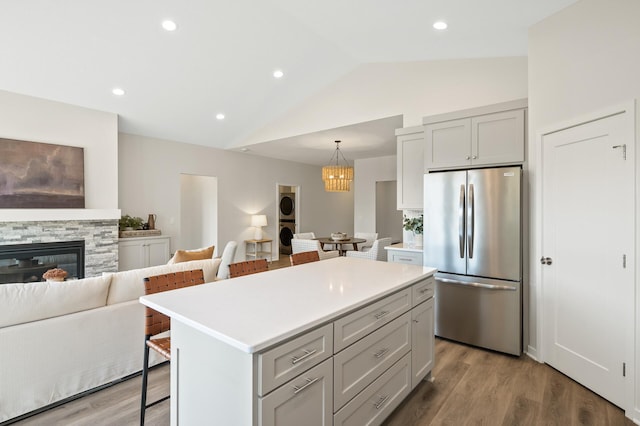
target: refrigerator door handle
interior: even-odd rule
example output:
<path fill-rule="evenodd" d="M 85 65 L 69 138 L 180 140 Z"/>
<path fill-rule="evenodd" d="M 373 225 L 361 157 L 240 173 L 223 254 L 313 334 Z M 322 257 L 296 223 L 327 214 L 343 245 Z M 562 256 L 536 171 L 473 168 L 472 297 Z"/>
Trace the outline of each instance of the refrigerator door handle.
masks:
<path fill-rule="evenodd" d="M 465 185 L 460 185 L 459 204 L 459 254 L 460 258 L 464 258 L 465 246 Z"/>
<path fill-rule="evenodd" d="M 436 280 L 444 283 L 460 285 L 486 289 L 493 290 L 506 290 L 513 291 L 517 290 L 517 287 L 508 286 L 504 285 L 498 285 L 488 284 L 473 282 L 460 281 L 446 278 L 436 278 Z"/>
<path fill-rule="evenodd" d="M 467 222 L 467 247 L 469 260 L 473 258 L 474 239 L 475 223 L 474 225 L 475 217 L 474 187 L 474 184 L 469 184 L 469 204 Z"/>

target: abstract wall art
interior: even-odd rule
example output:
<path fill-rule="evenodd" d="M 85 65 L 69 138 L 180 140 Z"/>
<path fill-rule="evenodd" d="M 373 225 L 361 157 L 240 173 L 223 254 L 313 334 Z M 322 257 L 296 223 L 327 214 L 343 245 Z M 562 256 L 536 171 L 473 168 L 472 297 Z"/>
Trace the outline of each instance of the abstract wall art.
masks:
<path fill-rule="evenodd" d="M 80 147 L 74 147 L 34 142 L 6 139 L 0 139 L 0 208 L 84 208 L 84 149 Z"/>

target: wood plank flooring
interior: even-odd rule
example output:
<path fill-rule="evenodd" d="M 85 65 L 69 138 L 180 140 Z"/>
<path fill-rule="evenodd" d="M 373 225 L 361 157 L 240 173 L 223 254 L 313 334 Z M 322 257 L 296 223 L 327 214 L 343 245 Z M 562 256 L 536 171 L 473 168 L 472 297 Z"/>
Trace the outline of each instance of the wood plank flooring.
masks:
<path fill-rule="evenodd" d="M 525 356 L 517 358 L 436 338 L 436 361 L 433 374 L 434 382 L 422 382 L 385 422 L 385 426 L 468 425 L 589 425 L 632 426 L 632 422 L 624 417 L 623 411 L 550 367 L 536 362 Z M 134 425 L 138 423 L 141 379 L 137 377 L 16 423 L 20 426 L 71 426 Z M 169 365 L 152 370 L 150 377 L 149 400 L 153 401 L 169 392 Z M 169 425 L 169 400 L 147 410 L 147 425 L 160 426 Z M 210 425 L 216 425 L 213 417 Z"/>

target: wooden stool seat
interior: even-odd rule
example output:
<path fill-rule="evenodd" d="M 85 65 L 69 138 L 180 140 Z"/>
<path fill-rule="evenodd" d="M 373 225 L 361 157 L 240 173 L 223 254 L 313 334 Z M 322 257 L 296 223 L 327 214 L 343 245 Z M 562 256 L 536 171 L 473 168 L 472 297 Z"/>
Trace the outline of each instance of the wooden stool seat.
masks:
<path fill-rule="evenodd" d="M 304 252 L 295 253 L 290 255 L 290 262 L 292 266 L 318 261 L 320 260 L 318 251 L 306 251 Z"/>
<path fill-rule="evenodd" d="M 268 271 L 268 264 L 266 259 L 257 259 L 255 260 L 250 260 L 241 262 L 233 263 L 229 265 L 230 274 L 230 278 L 241 276 L 248 275 L 260 272 Z"/>

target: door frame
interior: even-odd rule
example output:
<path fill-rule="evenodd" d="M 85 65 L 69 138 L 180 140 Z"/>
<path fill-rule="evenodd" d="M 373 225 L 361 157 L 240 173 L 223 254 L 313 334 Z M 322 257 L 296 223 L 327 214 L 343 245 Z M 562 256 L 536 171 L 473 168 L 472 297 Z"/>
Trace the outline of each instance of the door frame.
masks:
<path fill-rule="evenodd" d="M 537 348 L 528 347 L 528 354 L 544 364 L 547 350 L 544 345 L 544 307 L 542 275 L 542 266 L 539 260 L 542 256 L 543 228 L 542 176 L 543 140 L 547 135 L 622 113 L 624 117 L 625 134 L 635 145 L 633 162 L 635 180 L 634 185 L 635 207 L 634 218 L 640 210 L 640 177 L 638 172 L 640 161 L 638 134 L 636 134 L 636 122 L 640 122 L 639 112 L 636 108 L 636 99 L 624 103 L 610 106 L 563 121 L 536 131 L 535 164 L 535 184 L 533 200 L 536 206 L 532 209 L 534 216 L 531 233 L 534 237 L 529 259 L 531 263 L 530 272 L 530 283 L 535 283 L 536 342 Z M 625 393 L 625 414 L 628 418 L 640 419 L 640 412 L 635 406 L 636 397 L 635 391 L 638 380 L 636 376 L 636 362 L 635 355 L 636 351 L 635 338 L 640 330 L 640 320 L 635 322 L 636 312 L 640 312 L 640 293 L 638 284 L 640 280 L 639 255 L 640 227 L 636 219 L 634 232 L 635 244 L 635 256 L 631 265 L 634 269 L 634 286 L 635 298 L 633 307 L 626 315 L 626 323 L 631 325 L 625 332 L 625 358 L 627 362 L 626 374 L 629 379 L 626 384 Z M 640 349 L 640 339 L 637 347 Z"/>

